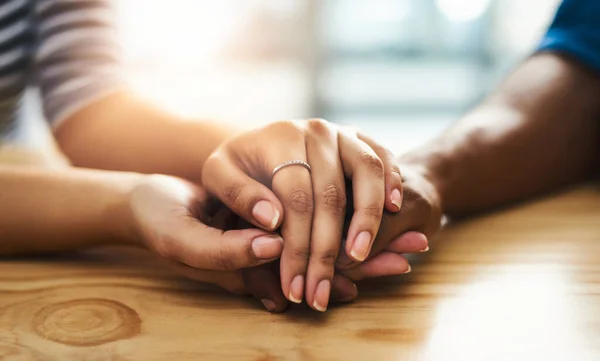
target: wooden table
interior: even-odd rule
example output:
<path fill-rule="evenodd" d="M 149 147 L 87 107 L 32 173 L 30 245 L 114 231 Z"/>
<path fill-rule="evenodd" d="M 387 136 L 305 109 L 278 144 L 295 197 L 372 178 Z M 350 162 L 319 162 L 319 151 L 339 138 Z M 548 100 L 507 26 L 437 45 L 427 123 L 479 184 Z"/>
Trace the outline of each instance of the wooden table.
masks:
<path fill-rule="evenodd" d="M 351 305 L 331 309 L 323 315 L 299 306 L 282 315 L 272 315 L 262 310 L 254 299 L 229 296 L 208 287 L 184 280 L 157 266 L 152 259 L 137 253 L 96 251 L 68 258 L 44 258 L 0 261 L 0 360 L 10 360 L 300 360 L 600 360 L 600 192 L 596 186 L 585 186 L 559 195 L 452 226 L 443 232 L 430 252 L 413 261 L 413 273 L 407 276 L 362 284 L 360 299 Z"/>

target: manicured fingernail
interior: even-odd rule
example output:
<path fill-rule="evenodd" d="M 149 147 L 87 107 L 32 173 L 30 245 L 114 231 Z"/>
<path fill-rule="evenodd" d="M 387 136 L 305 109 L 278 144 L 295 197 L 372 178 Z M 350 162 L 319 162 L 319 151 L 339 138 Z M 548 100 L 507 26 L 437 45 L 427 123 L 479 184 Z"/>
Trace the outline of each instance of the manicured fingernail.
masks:
<path fill-rule="evenodd" d="M 403 273 L 406 274 L 407 274 L 411 272 L 412 270 L 411 266 L 410 265 L 409 263 L 407 270 Z"/>
<path fill-rule="evenodd" d="M 276 307 L 276 303 L 271 300 L 267 299 L 261 299 L 262 304 L 264 305 L 267 310 L 271 312 L 275 311 Z"/>
<path fill-rule="evenodd" d="M 304 277 L 301 275 L 297 275 L 292 281 L 290 285 L 290 289 L 289 293 L 288 298 L 291 302 L 297 303 L 301 303 L 302 301 L 303 295 Z"/>
<path fill-rule="evenodd" d="M 267 259 L 274 258 L 280 256 L 283 245 L 283 240 L 281 237 L 271 236 L 261 236 L 252 240 L 252 250 L 254 254 L 257 258 L 263 259 Z"/>
<path fill-rule="evenodd" d="M 274 229 L 277 224 L 279 220 L 280 215 L 278 210 L 270 202 L 262 200 L 255 205 L 252 211 L 252 215 L 259 223 L 265 227 L 270 230 Z"/>
<path fill-rule="evenodd" d="M 313 304 L 312 304 L 315 309 L 321 312 L 325 312 L 327 308 L 329 300 L 331 288 L 331 284 L 329 280 L 322 280 L 318 285 L 315 292 Z"/>
<path fill-rule="evenodd" d="M 362 261 L 366 259 L 370 251 L 371 247 L 371 235 L 368 231 L 364 231 L 359 233 L 352 245 L 351 254 L 357 261 Z"/>
<path fill-rule="evenodd" d="M 425 252 L 429 251 L 429 246 L 427 246 L 427 247 L 421 250 L 420 252 Z"/>
<path fill-rule="evenodd" d="M 390 196 L 391 200 L 392 205 L 393 204 L 400 210 L 402 202 L 402 197 L 400 191 L 397 189 L 393 189 Z"/>

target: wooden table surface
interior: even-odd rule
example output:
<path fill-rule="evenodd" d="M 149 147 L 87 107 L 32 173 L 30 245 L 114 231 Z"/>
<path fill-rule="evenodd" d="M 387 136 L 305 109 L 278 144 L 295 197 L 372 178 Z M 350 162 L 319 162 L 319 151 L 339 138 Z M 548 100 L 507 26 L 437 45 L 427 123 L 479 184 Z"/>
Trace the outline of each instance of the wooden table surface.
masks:
<path fill-rule="evenodd" d="M 571 191 L 448 227 L 437 239 L 431 251 L 413 260 L 413 273 L 406 276 L 360 284 L 360 298 L 351 305 L 333 308 L 323 315 L 299 306 L 279 315 L 267 314 L 253 299 L 234 297 L 178 277 L 160 267 L 144 254 L 128 251 L 95 251 L 72 257 L 0 260 L 0 360 L 330 360 L 600 360 L 600 190 L 595 186 L 583 186 Z"/>

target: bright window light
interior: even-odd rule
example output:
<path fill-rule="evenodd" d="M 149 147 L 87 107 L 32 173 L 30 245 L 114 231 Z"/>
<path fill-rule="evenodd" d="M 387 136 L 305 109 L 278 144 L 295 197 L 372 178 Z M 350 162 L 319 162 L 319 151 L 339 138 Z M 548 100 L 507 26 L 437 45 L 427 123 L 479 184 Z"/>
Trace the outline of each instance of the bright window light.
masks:
<path fill-rule="evenodd" d="M 436 5 L 440 12 L 450 21 L 459 23 L 462 22 L 469 22 L 480 18 L 488 8 L 490 4 L 490 0 L 436 0 Z"/>

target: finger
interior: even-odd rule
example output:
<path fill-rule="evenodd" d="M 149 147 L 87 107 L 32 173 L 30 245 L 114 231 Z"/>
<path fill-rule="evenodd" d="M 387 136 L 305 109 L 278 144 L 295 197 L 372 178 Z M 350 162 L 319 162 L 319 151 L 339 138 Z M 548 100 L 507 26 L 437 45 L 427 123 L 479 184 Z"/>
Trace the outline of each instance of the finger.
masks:
<path fill-rule="evenodd" d="M 423 252 L 427 252 L 429 250 L 428 239 L 423 233 L 411 231 L 412 232 L 407 232 L 393 239 L 386 244 L 384 249 L 389 252 L 400 254 Z M 345 254 L 341 254 L 337 259 L 336 266 L 340 269 L 346 269 L 354 267 L 359 264 L 348 258 Z M 377 256 L 372 253 L 369 258 Z M 378 241 L 376 238 L 376 244 Z"/>
<path fill-rule="evenodd" d="M 427 252 L 429 249 L 428 240 L 426 236 L 422 233 L 418 232 L 407 232 L 392 240 L 387 246 L 385 250 L 396 253 L 401 254 L 421 252 Z"/>
<path fill-rule="evenodd" d="M 247 221 L 260 228 L 270 231 L 277 229 L 282 219 L 283 208 L 279 200 L 269 188 L 247 175 L 228 155 L 221 153 L 214 153 L 205 163 L 202 175 L 203 183 L 207 190 L 218 198 L 230 209 Z"/>
<path fill-rule="evenodd" d="M 383 252 L 371 259 L 359 264 L 354 268 L 340 271 L 340 274 L 354 281 L 365 279 L 385 276 L 405 274 L 410 272 L 411 268 L 405 257 L 395 253 Z"/>
<path fill-rule="evenodd" d="M 248 292 L 245 287 L 242 277 L 239 273 L 197 269 L 177 262 L 172 262 L 171 265 L 175 270 L 184 276 L 192 280 L 204 283 L 213 284 L 226 290 L 231 293 L 238 295 L 246 295 Z"/>
<path fill-rule="evenodd" d="M 330 302 L 339 303 L 345 303 L 354 301 L 358 296 L 358 291 L 356 286 L 351 280 L 344 276 L 340 275 L 335 275 L 332 280 L 332 288 L 331 293 Z"/>
<path fill-rule="evenodd" d="M 307 122 L 306 145 L 307 159 L 311 166 L 311 174 L 314 199 L 314 212 L 310 242 L 310 256 L 306 275 L 305 296 L 308 305 L 319 311 L 324 312 L 327 308 L 330 297 L 332 279 L 334 275 L 335 262 L 340 248 L 344 223 L 344 217 L 346 210 L 346 200 L 344 174 L 339 154 L 337 135 L 337 131 L 322 120 L 315 119 Z"/>
<path fill-rule="evenodd" d="M 398 212 L 401 208 L 402 205 L 403 191 L 402 177 L 394 154 L 370 138 L 359 133 L 358 137 L 373 149 L 383 162 L 385 178 L 385 209 L 390 212 Z"/>
<path fill-rule="evenodd" d="M 283 247 L 283 241 L 280 236 L 269 234 L 261 230 L 255 229 L 234 230 L 225 232 L 209 227 L 188 215 L 178 216 L 175 222 L 170 224 L 164 234 L 156 236 L 162 239 L 156 252 L 165 258 L 183 263 L 195 268 L 226 271 L 230 271 L 250 267 L 269 262 L 279 257 Z"/>
<path fill-rule="evenodd" d="M 282 201 L 285 215 L 280 229 L 285 242 L 281 257 L 280 266 L 281 287 L 287 299 L 295 303 L 300 303 L 304 296 L 305 278 L 310 252 L 310 240 L 313 216 L 313 193 L 311 175 L 307 169 L 299 165 L 294 165 L 282 169 L 272 176 L 272 188 L 276 196 Z M 296 140 L 288 139 L 288 146 L 271 155 L 269 163 L 272 170 L 279 165 L 291 160 L 307 161 L 305 141 L 302 133 L 298 133 Z"/>
<path fill-rule="evenodd" d="M 414 190 L 409 181 L 405 184 L 404 193 L 404 205 L 400 212 L 394 214 L 385 212 L 374 247 L 374 251 L 382 245 L 386 246 L 390 242 L 396 239 L 408 231 L 416 231 L 422 233 L 426 236 L 435 234 L 440 225 L 440 211 L 434 207 L 422 193 Z M 336 264 L 337 269 L 346 269 L 355 267 L 357 263 L 350 258 L 345 253 L 341 253 L 338 257 Z M 373 256 L 377 253 L 373 251 L 369 257 Z M 420 250 L 426 250 L 426 246 Z"/>
<path fill-rule="evenodd" d="M 248 291 L 251 294 L 262 303 L 267 310 L 275 313 L 282 312 L 288 307 L 288 301 L 282 293 L 277 272 L 270 264 L 267 264 L 251 268 L 241 270 L 241 272 L 245 287 Z"/>
<path fill-rule="evenodd" d="M 350 224 L 345 247 L 347 255 L 355 261 L 364 261 L 368 256 L 380 225 L 384 207 L 385 195 L 384 170 L 382 161 L 368 145 L 353 135 L 340 131 L 338 139 L 342 163 L 346 176 L 352 179 L 354 212 Z"/>

